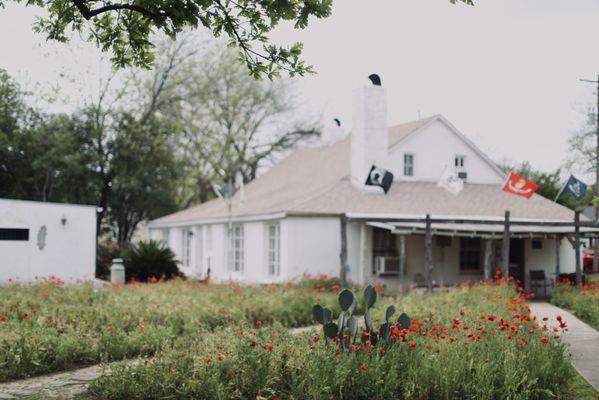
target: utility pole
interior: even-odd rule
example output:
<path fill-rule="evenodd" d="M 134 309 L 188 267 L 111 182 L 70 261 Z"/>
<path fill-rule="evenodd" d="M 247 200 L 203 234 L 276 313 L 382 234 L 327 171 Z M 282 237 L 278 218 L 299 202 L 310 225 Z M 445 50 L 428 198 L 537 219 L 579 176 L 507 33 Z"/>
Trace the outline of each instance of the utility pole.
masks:
<path fill-rule="evenodd" d="M 597 85 L 597 108 L 595 113 L 596 121 L 596 138 L 597 142 L 595 154 L 595 167 L 596 171 L 595 192 L 595 196 L 599 195 L 599 74 L 596 80 L 579 79 L 583 82 L 592 83 Z M 594 237 L 594 246 L 593 267 L 593 271 L 595 272 L 599 271 L 599 239 Z M 599 222 L 599 203 L 595 207 L 595 219 L 596 223 Z"/>

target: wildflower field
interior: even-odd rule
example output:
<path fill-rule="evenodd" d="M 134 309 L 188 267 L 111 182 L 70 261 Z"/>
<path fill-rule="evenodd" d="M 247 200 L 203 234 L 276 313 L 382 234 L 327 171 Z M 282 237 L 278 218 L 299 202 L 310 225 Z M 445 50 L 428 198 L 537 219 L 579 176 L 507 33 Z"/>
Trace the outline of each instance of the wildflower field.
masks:
<path fill-rule="evenodd" d="M 588 283 L 578 287 L 573 286 L 570 282 L 561 282 L 555 287 L 552 296 L 552 303 L 558 306 L 569 310 L 579 318 L 596 329 L 599 329 L 599 278 L 595 276 L 588 276 Z"/>
<path fill-rule="evenodd" d="M 97 288 L 90 284 L 65 288 L 60 281 L 51 280 L 40 284 L 25 286 L 16 285 L 0 289 L 0 382 L 102 362 L 153 354 L 161 349 L 173 346 L 175 341 L 194 337 L 224 326 L 257 326 L 276 323 L 286 328 L 312 324 L 311 308 L 316 298 L 325 303 L 333 303 L 332 286 L 322 287 L 318 280 L 306 281 L 302 285 L 247 287 L 236 285 L 208 285 L 180 280 L 147 284 L 134 283 L 123 286 Z"/>
<path fill-rule="evenodd" d="M 0 378 L 4 380 L 103 361 L 142 357 L 139 363 L 116 362 L 111 365 L 111 371 L 93 382 L 88 395 L 94 399 L 524 399 L 579 399 L 573 386 L 577 377 L 565 356 L 559 337 L 568 322 L 531 319 L 523 296 L 506 284 L 486 284 L 456 288 L 426 296 L 415 293 L 391 297 L 379 296 L 372 312 L 373 325 L 378 326 L 386 320 L 389 304 L 397 310 L 394 317 L 405 311 L 410 317 L 409 329 L 392 320 L 387 346 L 376 345 L 372 337 L 380 333 L 377 329 L 347 340 L 353 344 L 348 348 L 340 347 L 338 341 L 327 338 L 320 326 L 295 335 L 289 328 L 313 324 L 313 303 L 331 308 L 335 322 L 341 308 L 337 300 L 337 287 L 313 281 L 297 285 L 246 287 L 231 285 L 206 285 L 178 281 L 99 289 L 88 286 L 65 288 L 52 284 L 0 289 L 0 358 Z M 356 315 L 364 313 L 365 306 L 356 308 Z M 358 304 L 365 302 L 359 290 Z"/>

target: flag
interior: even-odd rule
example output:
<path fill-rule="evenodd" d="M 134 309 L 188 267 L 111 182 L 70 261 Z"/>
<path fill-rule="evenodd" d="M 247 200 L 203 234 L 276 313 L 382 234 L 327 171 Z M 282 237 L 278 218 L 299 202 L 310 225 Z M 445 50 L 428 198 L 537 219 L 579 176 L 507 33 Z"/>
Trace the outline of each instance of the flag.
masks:
<path fill-rule="evenodd" d="M 382 188 L 386 194 L 389 190 L 393 182 L 393 174 L 390 172 L 383 169 L 377 167 L 373 165 L 368 175 L 365 185 L 378 186 Z"/>
<path fill-rule="evenodd" d="M 508 177 L 503 186 L 503 190 L 514 194 L 529 198 L 534 194 L 539 187 L 537 184 L 513 172 L 508 176 Z"/>
<path fill-rule="evenodd" d="M 563 193 L 571 193 L 574 197 L 578 201 L 582 200 L 585 196 L 587 192 L 587 185 L 572 175 L 571 174 L 569 178 L 566 182 L 556 197 L 555 202 Z"/>
<path fill-rule="evenodd" d="M 446 167 L 443 172 L 438 182 L 437 186 L 443 188 L 455 196 L 456 196 L 463 190 L 464 186 L 464 182 L 452 168 Z"/>

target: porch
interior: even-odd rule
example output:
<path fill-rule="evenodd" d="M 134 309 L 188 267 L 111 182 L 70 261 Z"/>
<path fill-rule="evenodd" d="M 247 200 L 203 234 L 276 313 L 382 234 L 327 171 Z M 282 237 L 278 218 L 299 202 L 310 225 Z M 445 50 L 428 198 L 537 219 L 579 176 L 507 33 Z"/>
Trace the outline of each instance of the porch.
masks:
<path fill-rule="evenodd" d="M 468 281 L 490 280 L 498 270 L 520 281 L 529 291 L 531 271 L 542 271 L 548 280 L 556 280 L 559 274 L 580 272 L 580 251 L 584 239 L 598 236 L 599 229 L 576 218 L 572 221 L 510 220 L 508 212 L 505 219 L 489 218 L 454 219 L 445 217 L 435 218 L 428 215 L 423 218 L 377 218 L 365 216 L 347 216 L 345 239 L 347 278 L 355 282 L 363 283 L 379 281 L 392 290 L 405 290 L 416 287 L 425 287 L 431 290 L 435 287 L 455 285 Z M 343 230 L 342 226 L 342 258 L 343 254 Z"/>

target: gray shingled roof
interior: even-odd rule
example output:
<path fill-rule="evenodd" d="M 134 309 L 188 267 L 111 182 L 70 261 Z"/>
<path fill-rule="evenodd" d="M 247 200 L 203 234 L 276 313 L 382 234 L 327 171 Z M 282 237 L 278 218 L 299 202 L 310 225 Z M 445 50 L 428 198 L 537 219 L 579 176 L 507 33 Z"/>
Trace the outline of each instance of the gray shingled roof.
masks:
<path fill-rule="evenodd" d="M 234 217 L 280 213 L 295 214 L 333 214 L 356 213 L 391 214 L 421 214 L 464 216 L 503 217 L 505 210 L 510 210 L 512 218 L 553 219 L 573 219 L 572 211 L 538 195 L 528 199 L 504 192 L 499 185 L 477 184 L 466 184 L 464 189 L 457 198 L 432 182 L 394 182 L 387 195 L 364 192 L 352 186 L 349 179 L 350 163 L 350 145 L 349 138 L 328 146 L 312 148 L 302 148 L 294 151 L 270 170 L 245 186 L 245 197 L 242 203 L 239 191 L 233 199 L 232 213 Z M 220 198 L 155 220 L 151 224 L 166 224 L 227 218 L 228 214 L 226 202 Z M 434 117 L 389 128 L 389 146 L 393 145 L 426 124 Z"/>

